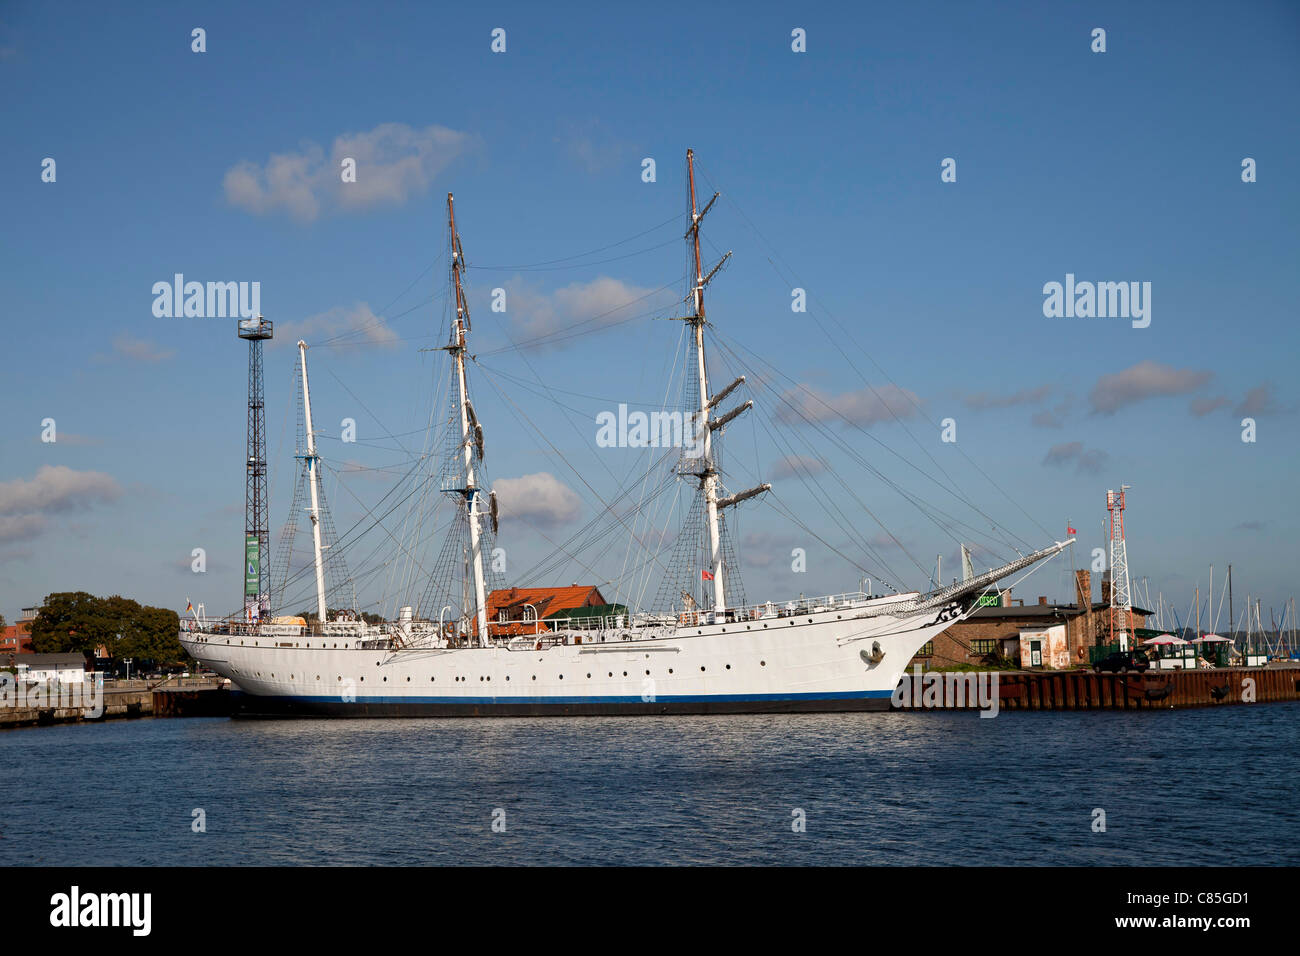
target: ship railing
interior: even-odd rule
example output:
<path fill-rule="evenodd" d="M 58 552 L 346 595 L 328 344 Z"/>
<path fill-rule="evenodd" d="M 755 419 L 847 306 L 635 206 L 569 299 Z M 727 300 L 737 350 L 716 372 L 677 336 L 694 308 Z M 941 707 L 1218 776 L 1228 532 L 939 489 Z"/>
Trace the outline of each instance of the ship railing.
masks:
<path fill-rule="evenodd" d="M 694 609 L 677 612 L 678 623 L 684 626 L 731 623 L 777 618 L 784 618 L 858 607 L 881 597 L 860 591 L 813 597 L 802 596 L 786 601 L 771 601 L 730 607 L 720 612 L 709 609 Z"/>

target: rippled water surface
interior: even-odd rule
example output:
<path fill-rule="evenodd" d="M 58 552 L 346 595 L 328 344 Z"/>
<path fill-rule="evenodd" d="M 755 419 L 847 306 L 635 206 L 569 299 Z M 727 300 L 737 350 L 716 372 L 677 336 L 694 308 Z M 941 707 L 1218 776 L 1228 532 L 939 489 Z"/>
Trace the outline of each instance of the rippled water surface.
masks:
<path fill-rule="evenodd" d="M 1300 704 L 1271 704 L 1161 713 L 1004 713 L 992 720 L 969 713 L 443 720 L 244 721 L 213 719 L 122 721 L 1 732 L 0 863 L 13 864 L 816 864 L 1300 864 L 1296 833 Z M 203 809 L 207 832 L 192 832 L 193 810 Z M 1093 832 L 1094 807 L 1105 811 L 1106 833 Z M 491 829 L 498 810 L 504 811 L 505 833 Z M 799 810 L 807 829 L 793 832 Z"/>

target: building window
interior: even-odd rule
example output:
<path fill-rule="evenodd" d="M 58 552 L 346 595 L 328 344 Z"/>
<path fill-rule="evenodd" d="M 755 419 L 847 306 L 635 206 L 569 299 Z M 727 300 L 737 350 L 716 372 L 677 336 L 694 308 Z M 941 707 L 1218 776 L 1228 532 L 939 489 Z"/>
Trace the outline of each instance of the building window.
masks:
<path fill-rule="evenodd" d="M 978 639 L 971 642 L 972 653 L 980 655 L 990 654 L 995 652 L 997 644 L 996 639 Z"/>
<path fill-rule="evenodd" d="M 929 657 L 933 656 L 934 650 L 934 643 L 932 639 L 924 644 L 917 653 L 917 656 Z"/>

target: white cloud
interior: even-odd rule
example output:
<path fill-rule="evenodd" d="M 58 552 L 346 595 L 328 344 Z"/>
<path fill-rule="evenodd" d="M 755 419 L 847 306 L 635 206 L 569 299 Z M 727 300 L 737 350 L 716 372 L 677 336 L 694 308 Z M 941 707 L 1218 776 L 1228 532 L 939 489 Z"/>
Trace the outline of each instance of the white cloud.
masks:
<path fill-rule="evenodd" d="M 107 360 L 113 358 L 121 358 L 148 363 L 157 363 L 170 359 L 175 356 L 175 351 L 162 348 L 147 340 L 135 338 L 125 331 L 115 336 L 112 343 L 113 349 L 112 354 L 96 356 L 100 360 Z"/>
<path fill-rule="evenodd" d="M 826 470 L 824 464 L 818 459 L 807 456 L 795 455 L 787 455 L 777 460 L 772 467 L 771 474 L 774 479 L 781 479 L 799 476 L 805 477 L 821 473 Z"/>
<path fill-rule="evenodd" d="M 10 515 L 34 512 L 64 512 L 87 507 L 94 503 L 115 500 L 121 493 L 121 488 L 111 476 L 100 472 L 75 470 L 64 466 L 40 466 L 32 479 L 17 478 L 0 484 L 0 515 Z"/>
<path fill-rule="evenodd" d="M 1103 449 L 1086 449 L 1081 442 L 1075 441 L 1055 445 L 1050 448 L 1044 459 L 1043 464 L 1059 467 L 1064 467 L 1072 463 L 1076 466 L 1076 471 L 1081 474 L 1097 475 L 1103 471 L 1109 459 L 1109 454 Z"/>
<path fill-rule="evenodd" d="M 1200 388 L 1212 378 L 1213 373 L 1207 370 L 1178 369 L 1149 360 L 1145 360 L 1121 371 L 1100 377 L 1090 393 L 1089 399 L 1094 413 L 1112 414 L 1124 407 L 1155 397 L 1187 394 Z"/>
<path fill-rule="evenodd" d="M 401 123 L 383 123 L 368 131 L 338 135 L 327 153 L 318 143 L 305 142 L 298 152 L 272 154 L 264 164 L 243 160 L 226 172 L 223 185 L 227 201 L 256 215 L 283 212 L 299 222 L 311 222 L 327 210 L 356 211 L 383 204 L 396 205 L 426 192 L 437 176 L 476 142 L 472 135 L 436 125 L 419 130 Z M 342 182 L 342 162 L 347 157 L 356 161 L 356 182 Z"/>
<path fill-rule="evenodd" d="M 514 339 L 520 344 L 543 348 L 550 343 L 533 341 L 571 328 L 575 334 L 585 334 L 629 319 L 664 306 L 674 298 L 669 290 L 660 291 L 634 285 L 611 277 L 600 277 L 589 282 L 576 282 L 548 293 L 537 290 L 516 277 L 506 282 L 507 302 Z M 570 340 L 562 335 L 556 345 Z"/>
<path fill-rule="evenodd" d="M 919 398 L 914 392 L 889 384 L 870 389 L 847 392 L 835 396 L 813 386 L 804 384 L 781 394 L 782 405 L 776 414 L 779 420 L 789 423 L 804 421 L 819 422 L 846 420 L 850 423 L 866 427 L 899 419 L 904 420 L 915 419 L 918 414 Z"/>
<path fill-rule="evenodd" d="M 356 345 L 369 345 L 388 348 L 395 347 L 400 340 L 395 331 L 365 303 L 356 303 L 349 307 L 337 307 L 301 320 L 277 323 L 276 338 L 272 340 L 277 346 L 294 345 L 301 338 L 310 346 L 322 344 L 337 339 L 331 345 L 347 346 Z"/>
<path fill-rule="evenodd" d="M 581 510 L 581 499 L 577 494 L 549 473 L 543 472 L 513 478 L 495 480 L 493 489 L 497 494 L 500 517 L 503 522 L 515 516 L 536 525 L 549 526 L 565 524 L 577 519 Z"/>
<path fill-rule="evenodd" d="M 101 472 L 79 471 L 63 466 L 44 465 L 29 479 L 19 478 L 0 483 L 0 541 L 29 540 L 42 534 L 48 527 L 48 515 L 87 509 L 97 503 L 113 501 L 121 495 L 122 489 L 112 477 Z"/>

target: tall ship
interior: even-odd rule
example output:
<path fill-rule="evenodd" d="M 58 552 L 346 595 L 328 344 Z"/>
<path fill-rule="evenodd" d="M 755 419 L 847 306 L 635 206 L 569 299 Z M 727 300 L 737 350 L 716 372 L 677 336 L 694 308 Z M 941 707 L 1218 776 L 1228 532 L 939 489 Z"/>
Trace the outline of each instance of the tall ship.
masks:
<path fill-rule="evenodd" d="M 447 520 L 442 544 L 431 564 L 413 559 L 404 538 L 385 528 L 380 536 L 381 561 L 404 599 L 387 619 L 357 610 L 356 577 L 345 568 L 349 535 L 337 536 L 326 508 L 307 371 L 308 343 L 298 341 L 297 380 L 301 436 L 298 483 L 285 534 L 292 541 L 299 512 L 311 520 L 312 561 L 294 574 L 283 536 L 278 586 L 270 581 L 260 350 L 250 368 L 246 601 L 242 612 L 217 621 L 191 606 L 182 620 L 181 643 L 192 658 L 234 682 L 243 716 L 509 716 L 790 712 L 886 709 L 909 661 L 929 640 L 972 612 L 980 598 L 1001 582 L 1061 552 L 1073 539 L 1022 552 L 978 575 L 966 559 L 961 578 L 945 585 L 936 572 L 929 588 L 876 594 L 865 577 L 855 590 L 833 595 L 746 601 L 730 518 L 744 502 L 760 507 L 773 484 L 729 490 L 721 452 L 727 426 L 755 407 L 752 399 L 721 409 L 746 382 L 745 374 L 718 389 L 713 381 L 704 293 L 729 255 L 707 271 L 701 259 L 701 223 L 719 194 L 697 206 L 694 154 L 687 150 L 687 283 L 682 354 L 680 440 L 659 452 L 629 493 L 603 503 L 604 531 L 587 534 L 586 546 L 608 549 L 610 542 L 647 547 L 652 554 L 638 566 L 658 577 L 654 600 L 637 605 L 649 588 L 543 587 L 524 581 L 509 587 L 494 558 L 501 524 L 498 498 L 486 476 L 484 430 L 471 395 L 470 311 L 465 289 L 465 263 L 452 195 L 448 194 L 446 406 L 405 494 L 406 525 L 417 526 L 440 503 Z M 639 508 L 655 497 L 644 489 L 651 478 L 691 501 L 668 548 L 645 546 Z M 290 584 L 309 586 L 315 611 L 291 615 Z M 272 331 L 260 317 L 240 323 L 240 334 L 256 348 Z M 400 505 L 386 499 L 369 510 L 378 525 Z"/>

